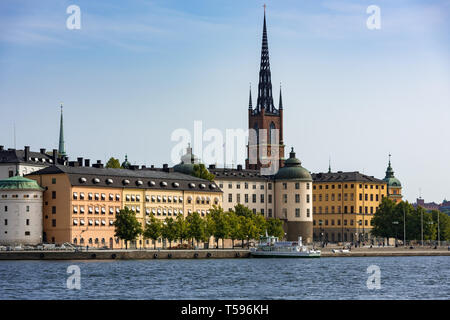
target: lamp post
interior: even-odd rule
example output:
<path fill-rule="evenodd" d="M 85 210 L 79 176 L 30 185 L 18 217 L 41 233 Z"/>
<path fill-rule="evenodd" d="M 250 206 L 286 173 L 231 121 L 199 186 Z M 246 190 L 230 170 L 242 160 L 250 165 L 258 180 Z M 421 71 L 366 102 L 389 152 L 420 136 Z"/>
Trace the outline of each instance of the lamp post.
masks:
<path fill-rule="evenodd" d="M 403 242 L 405 248 L 406 246 L 406 216 L 405 209 L 403 206 L 404 220 L 404 240 Z"/>
<path fill-rule="evenodd" d="M 398 235 L 397 231 L 397 227 L 396 226 L 394 227 L 395 229 L 395 234 L 396 232 L 395 241 L 395 247 L 397 247 L 397 235 Z M 392 224 L 394 225 L 398 225 L 400 223 L 397 221 L 393 221 Z"/>

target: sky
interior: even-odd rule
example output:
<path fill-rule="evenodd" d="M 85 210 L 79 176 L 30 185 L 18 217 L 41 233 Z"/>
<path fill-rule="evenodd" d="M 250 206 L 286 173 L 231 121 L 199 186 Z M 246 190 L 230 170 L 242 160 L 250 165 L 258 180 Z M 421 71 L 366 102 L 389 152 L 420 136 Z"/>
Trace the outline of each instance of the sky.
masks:
<path fill-rule="evenodd" d="M 202 121 L 203 129 L 246 129 L 249 85 L 255 102 L 259 70 L 264 1 L 210 0 L 50 1 L 1 0 L 0 5 L 0 144 L 8 148 L 14 147 L 14 126 L 17 149 L 29 144 L 32 150 L 58 148 L 60 106 L 63 102 L 66 151 L 72 159 L 79 157 L 105 161 L 113 156 L 123 161 L 126 153 L 131 164 L 161 166 L 164 162 L 174 166 L 170 153 L 177 143 L 170 139 L 174 131 L 183 127 L 193 133 L 194 121 Z M 395 176 L 402 182 L 404 198 L 412 203 L 420 195 L 427 201 L 439 202 L 450 197 L 450 58 L 450 1 L 415 1 L 341 0 L 333 1 L 265 0 L 273 90 L 277 107 L 280 82 L 283 90 L 284 122 L 284 139 L 287 154 L 292 146 L 303 166 L 312 172 L 326 172 L 330 158 L 333 171 L 357 171 L 379 178 L 384 177 L 390 153 Z M 80 9 L 81 28 L 72 30 L 66 27 L 69 5 L 77 5 Z M 365 24 L 371 13 L 365 12 L 370 4 L 380 7 L 380 29 L 369 30 Z M 244 163 L 247 152 L 242 145 L 233 164 Z M 202 149 L 193 152 L 202 156 Z"/>

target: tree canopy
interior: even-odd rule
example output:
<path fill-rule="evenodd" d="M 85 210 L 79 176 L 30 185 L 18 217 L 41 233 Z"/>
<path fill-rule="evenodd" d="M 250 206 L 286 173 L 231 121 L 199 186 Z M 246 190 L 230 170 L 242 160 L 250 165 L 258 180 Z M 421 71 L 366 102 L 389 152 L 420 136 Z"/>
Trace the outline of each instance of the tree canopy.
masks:
<path fill-rule="evenodd" d="M 108 161 L 105 166 L 107 168 L 122 168 L 119 160 L 113 157 L 111 157 Z"/>
<path fill-rule="evenodd" d="M 125 209 L 120 210 L 116 216 L 116 220 L 114 222 L 115 232 L 115 236 L 120 239 L 125 240 L 126 248 L 128 248 L 127 242 L 136 240 L 136 239 L 142 232 L 142 227 L 140 223 L 137 219 L 134 212 L 127 207 L 123 208 Z"/>

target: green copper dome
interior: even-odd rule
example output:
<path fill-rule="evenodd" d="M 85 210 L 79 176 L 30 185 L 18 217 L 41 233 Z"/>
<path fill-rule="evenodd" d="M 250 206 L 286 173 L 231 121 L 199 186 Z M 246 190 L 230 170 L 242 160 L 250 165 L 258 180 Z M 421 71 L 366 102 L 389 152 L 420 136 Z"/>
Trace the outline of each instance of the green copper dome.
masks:
<path fill-rule="evenodd" d="M 295 153 L 292 147 L 290 154 L 290 157 L 284 163 L 284 167 L 280 168 L 275 176 L 275 180 L 295 180 L 312 181 L 312 176 L 308 170 L 301 166 L 301 161 L 295 157 Z"/>
<path fill-rule="evenodd" d="M 173 167 L 174 171 L 186 174 L 192 175 L 194 171 L 194 166 L 195 164 L 199 164 L 200 162 L 197 156 L 196 156 L 192 153 L 192 149 L 189 144 L 186 153 L 181 158 L 181 162 Z"/>
<path fill-rule="evenodd" d="M 131 164 L 128 160 L 127 155 L 125 155 L 125 160 L 122 164 L 122 166 L 121 164 L 122 168 L 127 169 L 129 169 L 131 165 Z"/>
<path fill-rule="evenodd" d="M 392 170 L 390 159 L 390 154 L 389 156 L 389 160 L 388 167 L 386 171 L 386 175 L 384 179 L 382 180 L 385 181 L 388 185 L 388 187 L 401 187 L 401 185 L 400 181 L 396 178 L 395 179 L 393 168 Z"/>
<path fill-rule="evenodd" d="M 44 190 L 38 184 L 35 180 L 28 179 L 20 176 L 15 176 L 4 180 L 0 180 L 0 190 Z"/>

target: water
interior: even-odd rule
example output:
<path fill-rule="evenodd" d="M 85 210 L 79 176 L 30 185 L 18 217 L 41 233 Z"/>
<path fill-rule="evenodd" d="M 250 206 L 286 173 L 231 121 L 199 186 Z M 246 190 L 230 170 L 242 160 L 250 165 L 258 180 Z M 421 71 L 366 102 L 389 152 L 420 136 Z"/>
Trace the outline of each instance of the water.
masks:
<path fill-rule="evenodd" d="M 77 261 L 0 261 L 0 299 L 446 299 L 450 299 L 450 257 L 362 257 L 346 258 L 295 259 L 238 259 L 210 260 L 165 260 Z M 71 265 L 79 265 L 81 272 L 81 290 L 67 290 L 66 282 L 69 275 L 66 268 Z M 368 290 L 366 282 L 370 275 L 366 272 L 369 265 L 378 265 L 381 271 L 381 289 Z"/>

